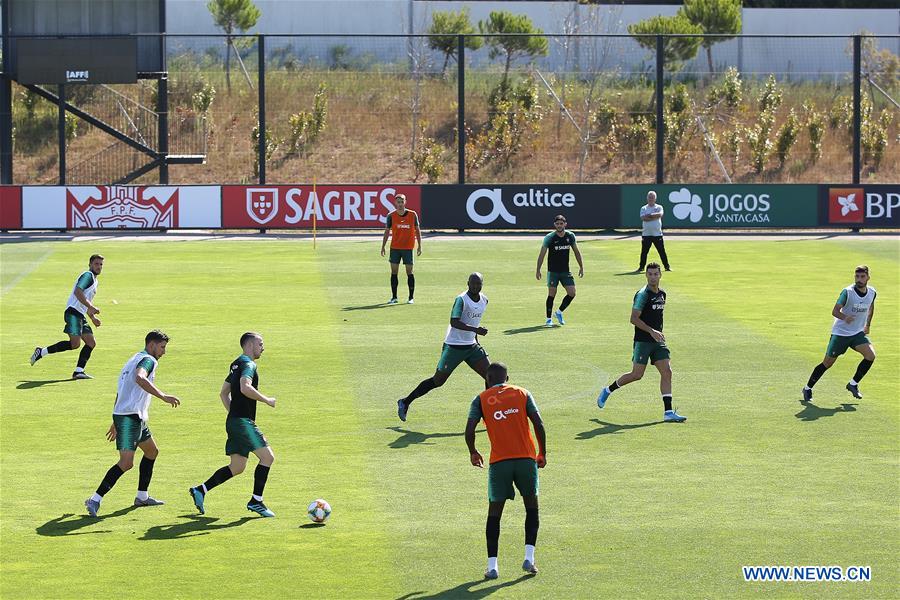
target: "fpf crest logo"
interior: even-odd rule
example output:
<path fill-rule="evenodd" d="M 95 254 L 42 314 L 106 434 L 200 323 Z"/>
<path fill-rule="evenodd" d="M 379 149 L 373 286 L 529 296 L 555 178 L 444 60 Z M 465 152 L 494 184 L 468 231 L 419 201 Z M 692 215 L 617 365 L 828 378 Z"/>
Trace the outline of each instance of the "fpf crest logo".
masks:
<path fill-rule="evenodd" d="M 119 186 L 101 186 L 66 188 L 66 211 L 67 229 L 82 228 L 101 229 L 108 228 L 127 228 L 162 229 L 178 227 L 178 188 L 154 188 Z"/>

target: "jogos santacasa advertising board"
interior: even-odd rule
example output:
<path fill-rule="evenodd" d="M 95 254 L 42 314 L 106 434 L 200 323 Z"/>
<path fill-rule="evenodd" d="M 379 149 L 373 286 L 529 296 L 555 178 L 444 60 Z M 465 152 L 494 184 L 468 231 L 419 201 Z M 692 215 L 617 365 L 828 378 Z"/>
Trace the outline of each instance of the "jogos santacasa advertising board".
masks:
<path fill-rule="evenodd" d="M 646 204 L 647 193 L 652 190 L 657 193 L 657 201 L 665 210 L 663 221 L 664 228 L 746 228 L 815 227 L 819 225 L 818 186 L 782 184 L 736 185 L 685 184 L 681 185 L 622 185 L 622 226 L 627 227 L 641 227 L 640 207 Z"/>

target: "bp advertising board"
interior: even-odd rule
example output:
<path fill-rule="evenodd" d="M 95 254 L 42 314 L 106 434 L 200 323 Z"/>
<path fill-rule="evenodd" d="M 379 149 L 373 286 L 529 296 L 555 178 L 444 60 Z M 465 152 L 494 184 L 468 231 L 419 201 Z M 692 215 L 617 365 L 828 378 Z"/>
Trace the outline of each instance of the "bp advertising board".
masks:
<path fill-rule="evenodd" d="M 622 185 L 622 224 L 626 227 L 641 227 L 639 210 L 646 202 L 648 191 L 656 191 L 658 203 L 665 209 L 663 228 L 743 228 L 814 227 L 818 225 L 818 187 L 814 185 L 775 184 L 771 185 L 736 185 L 684 184 L 680 185 Z"/>

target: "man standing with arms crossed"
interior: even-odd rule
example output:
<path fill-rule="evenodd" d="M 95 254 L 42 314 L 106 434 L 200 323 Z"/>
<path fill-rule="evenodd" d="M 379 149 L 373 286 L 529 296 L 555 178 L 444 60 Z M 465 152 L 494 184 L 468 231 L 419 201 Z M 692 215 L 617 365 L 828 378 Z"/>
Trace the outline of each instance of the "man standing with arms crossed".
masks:
<path fill-rule="evenodd" d="M 107 433 L 108 441 L 115 441 L 120 458 L 108 471 L 94 494 L 84 502 L 89 515 L 96 518 L 103 497 L 125 472 L 132 468 L 136 449 L 141 448 L 143 455 L 139 468 L 139 479 L 137 495 L 134 501 L 134 506 L 157 506 L 165 503 L 148 496 L 148 489 L 159 450 L 147 425 L 151 394 L 174 407 L 179 407 L 179 398 L 164 393 L 154 385 L 158 362 L 166 352 L 169 337 L 158 329 L 146 334 L 144 350 L 137 353 L 126 363 L 120 375 L 113 415 L 113 422 Z"/>
<path fill-rule="evenodd" d="M 487 373 L 487 389 L 472 401 L 465 432 L 471 464 L 483 469 L 483 458 L 475 446 L 476 427 L 480 421 L 484 420 L 491 446 L 488 486 L 489 507 L 486 528 L 488 562 L 485 579 L 496 579 L 500 576 L 497 561 L 501 517 L 506 500 L 515 498 L 514 485 L 522 496 L 526 511 L 525 528 L 525 557 L 522 566 L 525 573 L 537 574 L 534 555 L 539 523 L 538 498 L 538 469 L 546 465 L 546 437 L 543 423 L 533 398 L 528 390 L 508 384 L 508 369 L 503 363 L 491 363 Z M 539 448 L 537 453 L 529 427 L 529 419 L 533 425 Z"/>
<path fill-rule="evenodd" d="M 545 255 L 549 254 L 547 262 L 547 278 L 548 296 L 546 300 L 546 319 L 545 326 L 550 327 L 552 323 L 551 315 L 553 310 L 553 305 L 559 283 L 563 285 L 566 291 L 566 295 L 555 315 L 560 326 L 565 324 L 562 314 L 575 297 L 576 293 L 575 281 L 569 269 L 569 250 L 573 251 L 579 266 L 579 277 L 583 277 L 584 272 L 582 256 L 578 248 L 574 234 L 566 229 L 566 218 L 562 215 L 557 215 L 554 219 L 555 230 L 544 237 L 537 261 L 536 278 L 539 282 L 542 278 L 541 271 Z"/>
<path fill-rule="evenodd" d="M 274 461 L 274 455 L 265 437 L 255 424 L 257 402 L 262 402 L 274 408 L 277 399 L 262 395 L 258 390 L 259 380 L 255 360 L 259 359 L 264 350 L 263 338 L 259 333 L 247 332 L 240 339 L 242 354 L 231 363 L 227 376 L 220 391 L 220 398 L 228 413 L 226 421 L 227 439 L 224 452 L 230 457 L 230 464 L 219 469 L 204 483 L 188 490 L 200 515 L 205 513 L 204 502 L 206 494 L 212 489 L 244 471 L 250 452 L 256 454 L 259 460 L 254 475 L 253 495 L 247 505 L 247 509 L 264 517 L 276 516 L 263 502 L 263 494 L 270 468 Z"/>
<path fill-rule="evenodd" d="M 666 271 L 671 271 L 665 249 L 662 228 L 663 207 L 656 202 L 657 197 L 656 192 L 651 190 L 647 195 L 647 204 L 640 209 L 640 217 L 642 221 L 642 247 L 638 272 L 643 272 L 651 245 L 655 246 Z"/>
<path fill-rule="evenodd" d="M 832 312 L 834 319 L 831 337 L 827 347 L 825 356 L 820 364 L 816 366 L 802 392 L 803 402 L 810 402 L 812 398 L 812 388 L 827 369 L 833 365 L 837 358 L 851 348 L 863 357 L 857 368 L 856 373 L 845 388 L 857 399 L 863 399 L 858 386 L 872 365 L 875 359 L 875 350 L 867 336 L 874 313 L 875 289 L 867 285 L 869 280 L 869 268 L 865 265 L 858 265 L 855 270 L 855 284 L 842 290 Z"/>
<path fill-rule="evenodd" d="M 89 259 L 89 269 L 81 274 L 77 280 L 68 300 L 64 316 L 64 333 L 69 334 L 69 341 L 64 340 L 47 347 L 36 347 L 29 361 L 32 366 L 46 355 L 76 349 L 84 342 L 84 346 L 80 352 L 76 367 L 72 375 L 72 379 L 91 379 L 92 377 L 83 371 L 96 344 L 91 327 L 87 323 L 86 316 L 97 328 L 102 324 L 96 316 L 101 312 L 92 302 L 98 288 L 98 279 L 103 267 L 104 257 L 95 253 Z"/>
<path fill-rule="evenodd" d="M 415 278 L 413 272 L 414 265 L 413 250 L 418 242 L 416 256 L 421 256 L 421 235 L 418 216 L 415 212 L 406 209 L 406 197 L 403 193 L 395 195 L 395 205 L 398 209 L 387 216 L 380 255 L 385 256 L 385 247 L 389 234 L 391 238 L 389 259 L 391 270 L 391 288 L 392 294 L 388 304 L 397 304 L 398 278 L 398 272 L 401 259 L 405 266 L 409 292 L 407 304 L 414 304 Z"/>

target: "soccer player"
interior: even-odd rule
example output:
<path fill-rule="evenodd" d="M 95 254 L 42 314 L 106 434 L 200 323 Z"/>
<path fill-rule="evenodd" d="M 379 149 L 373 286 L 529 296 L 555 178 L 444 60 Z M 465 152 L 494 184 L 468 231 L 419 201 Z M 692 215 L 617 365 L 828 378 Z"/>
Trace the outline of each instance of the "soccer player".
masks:
<path fill-rule="evenodd" d="M 662 228 L 662 218 L 664 214 L 664 210 L 662 206 L 656 203 L 657 196 L 656 192 L 651 190 L 647 195 L 647 204 L 640 209 L 640 217 L 642 221 L 642 246 L 639 264 L 638 272 L 643 272 L 651 245 L 655 246 L 666 271 L 671 270 L 665 249 Z"/>
<path fill-rule="evenodd" d="M 486 352 L 478 342 L 478 335 L 485 336 L 489 331 L 479 325 L 489 300 L 481 292 L 483 285 L 483 276 L 476 271 L 468 276 L 468 290 L 458 295 L 455 300 L 451 311 L 450 320 L 439 361 L 434 375 L 424 380 L 407 396 L 397 401 L 397 413 L 400 420 L 405 422 L 410 405 L 412 401 L 443 385 L 458 365 L 464 361 L 484 379 L 490 362 Z"/>
<path fill-rule="evenodd" d="M 46 355 L 76 349 L 84 342 L 84 346 L 80 352 L 76 367 L 72 375 L 72 379 L 92 379 L 84 370 L 96 344 L 91 326 L 87 324 L 86 316 L 97 328 L 102 324 L 97 316 L 101 311 L 92 302 L 98 288 L 98 278 L 103 269 L 104 257 L 98 254 L 89 257 L 89 269 L 79 276 L 68 300 L 67 307 L 64 313 L 64 332 L 69 335 L 69 340 L 62 340 L 48 347 L 36 347 L 29 361 L 32 366 Z"/>
<path fill-rule="evenodd" d="M 855 268 L 855 283 L 843 289 L 832 311 L 834 319 L 831 336 L 822 362 L 815 367 L 802 393 L 803 402 L 810 402 L 812 398 L 812 388 L 827 369 L 833 365 L 837 358 L 851 348 L 863 356 L 853 377 L 845 387 L 856 399 L 863 399 L 859 389 L 859 383 L 869 370 L 875 359 L 875 350 L 867 336 L 874 313 L 874 304 L 876 296 L 876 290 L 868 285 L 869 277 L 869 268 L 865 264 Z"/>
<path fill-rule="evenodd" d="M 621 376 L 611 384 L 603 389 L 597 399 L 598 408 L 603 408 L 611 393 L 629 383 L 640 380 L 644 374 L 648 360 L 657 368 L 660 374 L 660 389 L 664 406 L 663 421 L 668 422 L 684 422 L 687 418 L 674 411 L 672 404 L 672 371 L 670 365 L 670 354 L 663 331 L 663 312 L 666 302 L 666 292 L 659 287 L 661 269 L 658 263 L 653 262 L 647 265 L 646 272 L 647 285 L 635 294 L 630 321 L 634 326 L 633 362 L 632 371 Z"/>
<path fill-rule="evenodd" d="M 205 495 L 212 489 L 244 471 L 250 452 L 256 454 L 259 460 L 254 476 L 253 494 L 247 505 L 247 509 L 264 517 L 276 516 L 263 502 L 263 494 L 270 469 L 275 457 L 265 437 L 255 424 L 257 402 L 262 402 L 274 408 L 277 400 L 258 392 L 258 375 L 256 361 L 264 351 L 264 343 L 261 334 L 247 331 L 240 339 L 242 354 L 231 363 L 229 372 L 220 391 L 220 398 L 228 413 L 226 421 L 227 439 L 224 452 L 230 457 L 230 465 L 221 468 L 202 484 L 189 488 L 189 493 L 200 514 L 205 514 L 204 503 Z"/>
<path fill-rule="evenodd" d="M 407 304 L 414 304 L 415 278 L 413 272 L 414 262 L 412 249 L 416 249 L 416 256 L 420 256 L 422 251 L 421 247 L 422 243 L 418 215 L 413 211 L 406 209 L 406 196 L 398 193 L 395 197 L 396 210 L 387 216 L 380 255 L 385 256 L 385 247 L 389 234 L 391 238 L 389 260 L 391 271 L 391 286 L 392 294 L 388 304 L 397 304 L 398 272 L 401 259 L 405 266 L 409 293 Z"/>
<path fill-rule="evenodd" d="M 483 458 L 475 446 L 476 426 L 483 419 L 491 445 L 488 479 L 488 511 L 486 531 L 488 562 L 485 579 L 497 579 L 499 575 L 497 560 L 501 518 L 506 499 L 515 499 L 514 485 L 523 497 L 526 512 L 525 525 L 525 557 L 521 568 L 528 573 L 537 574 L 534 553 L 539 524 L 538 499 L 538 469 L 546 465 L 546 439 L 544 426 L 533 397 L 527 389 L 508 384 L 507 367 L 501 363 L 490 363 L 487 374 L 487 389 L 472 400 L 465 435 L 472 465 L 483 469 Z M 528 425 L 530 419 L 540 447 L 538 453 Z"/>
<path fill-rule="evenodd" d="M 555 313 L 559 325 L 565 325 L 563 313 L 575 297 L 576 293 L 575 281 L 569 269 L 569 253 L 571 248 L 579 265 L 579 277 L 583 277 L 584 272 L 582 256 L 577 246 L 575 235 L 566 229 L 566 218 L 562 215 L 556 215 L 554 219 L 555 230 L 544 237 L 537 261 L 536 278 L 539 282 L 542 278 L 541 271 L 545 255 L 549 255 L 547 261 L 547 276 L 548 296 L 546 300 L 546 319 L 545 326 L 550 327 L 552 323 L 551 315 L 553 311 L 553 305 L 559 283 L 563 285 L 567 295 L 562 301 L 559 308 Z"/>
<path fill-rule="evenodd" d="M 143 454 L 139 467 L 139 480 L 134 506 L 157 506 L 165 503 L 148 495 L 148 490 L 159 449 L 147 425 L 151 394 L 174 407 L 179 406 L 180 401 L 177 397 L 164 393 L 154 385 L 158 362 L 166 352 L 169 336 L 158 330 L 152 330 L 145 337 L 145 348 L 127 361 L 120 374 L 112 418 L 113 422 L 107 433 L 107 439 L 115 442 L 120 457 L 118 462 L 109 469 L 94 494 L 84 502 L 90 516 L 96 517 L 103 498 L 125 472 L 132 468 L 136 449 L 140 448 Z"/>

